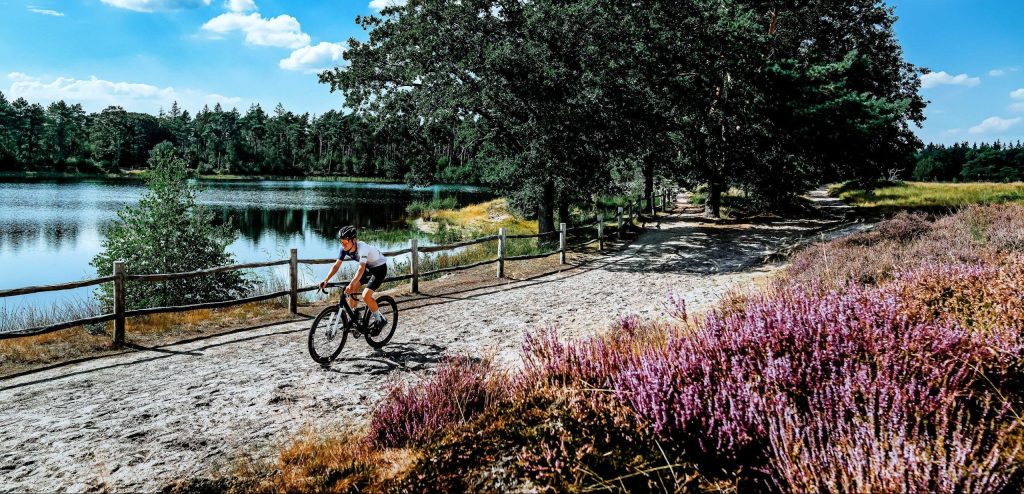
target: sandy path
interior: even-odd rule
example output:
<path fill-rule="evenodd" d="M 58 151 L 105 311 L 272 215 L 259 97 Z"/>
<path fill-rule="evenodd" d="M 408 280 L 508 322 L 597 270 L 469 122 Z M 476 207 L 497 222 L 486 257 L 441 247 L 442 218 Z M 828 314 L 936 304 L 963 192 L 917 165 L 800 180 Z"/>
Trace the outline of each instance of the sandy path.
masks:
<path fill-rule="evenodd" d="M 273 446 L 306 425 L 322 427 L 342 426 L 363 420 L 391 379 L 424 377 L 444 354 L 479 354 L 492 349 L 501 363 L 515 365 L 524 331 L 550 324 L 574 336 L 602 329 L 615 320 L 623 305 L 644 318 L 666 317 L 665 300 L 669 291 L 684 295 L 693 313 L 709 307 L 729 288 L 745 288 L 778 266 L 763 265 L 765 256 L 824 224 L 820 222 L 781 222 L 757 225 L 707 225 L 690 215 L 676 214 L 617 253 L 591 258 L 586 264 L 537 278 L 460 291 L 456 288 L 400 300 L 401 318 L 395 340 L 379 353 L 360 340 L 351 341 L 339 360 L 327 371 L 312 363 L 306 352 L 307 320 L 265 327 L 152 350 L 103 358 L 0 381 L 0 491 L 155 490 L 175 479 L 202 475 L 246 451 L 257 456 L 273 454 Z"/>

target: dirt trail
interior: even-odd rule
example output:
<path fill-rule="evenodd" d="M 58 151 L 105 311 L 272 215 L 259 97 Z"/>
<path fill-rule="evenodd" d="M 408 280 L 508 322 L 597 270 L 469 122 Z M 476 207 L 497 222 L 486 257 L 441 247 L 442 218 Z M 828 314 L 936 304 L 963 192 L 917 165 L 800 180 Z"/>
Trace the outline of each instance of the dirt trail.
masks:
<path fill-rule="evenodd" d="M 745 288 L 779 266 L 763 263 L 771 254 L 830 224 L 826 221 L 782 221 L 750 225 L 705 224 L 693 211 L 680 210 L 620 251 L 588 259 L 585 264 L 529 280 L 502 282 L 466 290 L 451 288 L 400 300 L 401 318 L 395 340 L 377 353 L 360 340 L 350 341 L 338 362 L 326 370 L 312 363 L 306 352 L 307 320 L 269 326 L 146 351 L 107 357 L 0 381 L 0 491 L 154 490 L 174 479 L 202 475 L 236 457 L 242 450 L 258 456 L 273 455 L 273 446 L 305 426 L 332 427 L 361 423 L 392 378 L 424 378 L 444 355 L 494 352 L 501 363 L 516 365 L 523 333 L 549 324 L 574 337 L 605 328 L 626 310 L 647 318 L 666 317 L 665 296 L 672 291 L 685 297 L 692 313 L 709 308 L 730 288 Z"/>

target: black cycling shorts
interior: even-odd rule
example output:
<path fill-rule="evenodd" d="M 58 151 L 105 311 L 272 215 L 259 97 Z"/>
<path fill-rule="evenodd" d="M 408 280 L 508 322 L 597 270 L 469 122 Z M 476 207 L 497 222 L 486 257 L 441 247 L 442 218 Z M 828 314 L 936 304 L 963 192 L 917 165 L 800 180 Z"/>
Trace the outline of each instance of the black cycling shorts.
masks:
<path fill-rule="evenodd" d="M 366 267 L 363 275 L 360 280 L 360 284 L 371 289 L 371 290 L 376 291 L 381 286 L 387 275 L 387 264 L 382 264 L 381 266 L 370 268 L 372 267 Z"/>

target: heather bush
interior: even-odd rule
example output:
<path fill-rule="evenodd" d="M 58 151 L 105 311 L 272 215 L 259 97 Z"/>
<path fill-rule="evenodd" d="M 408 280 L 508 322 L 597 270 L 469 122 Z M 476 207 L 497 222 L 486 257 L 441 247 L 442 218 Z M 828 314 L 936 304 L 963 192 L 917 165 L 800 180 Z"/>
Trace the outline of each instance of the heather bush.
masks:
<path fill-rule="evenodd" d="M 640 491 L 746 490 L 792 492 L 1010 492 L 1022 489 L 1024 383 L 1024 208 L 1016 205 L 966 209 L 951 217 L 931 221 L 920 215 L 902 214 L 869 233 L 807 249 L 770 293 L 729 297 L 716 311 L 694 320 L 680 295 L 669 295 L 665 308 L 671 323 L 649 323 L 629 313 L 620 317 L 606 334 L 566 342 L 550 327 L 528 333 L 523 348 L 524 365 L 518 373 L 498 378 L 490 376 L 486 364 L 458 360 L 443 366 L 431 381 L 415 387 L 397 386 L 374 415 L 371 437 L 382 446 L 416 445 L 422 454 L 399 484 L 407 491 L 428 484 L 439 490 L 484 491 L 532 490 L 545 491 L 631 490 Z"/>
<path fill-rule="evenodd" d="M 1013 459 L 1020 451 L 1020 441 L 1009 431 L 1007 407 L 992 403 L 990 395 L 983 403 L 972 403 L 968 400 L 949 400 L 929 414 L 918 413 L 904 395 L 908 383 L 887 379 L 872 379 L 870 389 L 859 389 L 859 400 L 845 398 L 852 388 L 861 388 L 857 376 L 845 376 L 842 380 L 830 382 L 812 392 L 805 411 L 790 405 L 768 417 L 772 482 L 778 490 L 796 492 L 1001 492 L 1010 484 L 1018 468 Z"/>
<path fill-rule="evenodd" d="M 1019 361 L 1021 350 L 1020 310 L 981 330 L 963 323 L 955 313 L 909 310 L 901 297 L 916 286 L 941 283 L 951 272 L 926 268 L 901 278 L 902 283 L 880 288 L 852 286 L 822 295 L 794 289 L 748 302 L 742 314 L 712 314 L 692 333 L 677 334 L 664 348 L 634 357 L 613 378 L 615 390 L 643 419 L 650 421 L 657 437 L 678 447 L 700 451 L 706 460 L 727 469 L 755 468 L 782 483 L 783 490 L 924 490 L 952 492 L 950 485 L 990 492 L 1006 484 L 1017 468 L 999 445 L 1010 426 L 1007 413 L 975 404 L 999 402 L 987 375 L 1003 375 Z M 999 293 L 1019 298 L 1020 291 Z"/>
<path fill-rule="evenodd" d="M 839 289 L 849 283 L 876 285 L 891 281 L 896 272 L 903 271 L 925 264 L 999 263 L 1004 256 L 1024 254 L 1024 206 L 1011 204 L 968 207 L 955 214 L 930 221 L 920 214 L 902 213 L 891 219 L 881 223 L 873 230 L 828 243 L 811 246 L 795 256 L 791 264 L 773 283 L 776 288 L 798 285 L 826 290 Z"/>
<path fill-rule="evenodd" d="M 471 423 L 454 430 L 442 439 L 424 446 L 421 458 L 395 490 L 408 492 L 560 492 L 616 491 L 625 492 L 678 492 L 688 489 L 709 491 L 732 485 L 729 478 L 708 478 L 697 469 L 695 463 L 666 457 L 647 426 L 610 393 L 599 390 L 548 386 L 539 386 L 513 399 L 497 402 Z"/>
<path fill-rule="evenodd" d="M 397 385 L 391 388 L 388 394 L 371 416 L 369 437 L 377 445 L 387 447 L 399 447 L 411 444 L 421 444 L 440 437 L 458 425 L 465 423 L 474 418 L 492 401 L 504 395 L 503 389 L 497 385 L 490 375 L 491 359 L 477 360 L 464 357 L 450 359 L 439 365 L 435 376 L 423 383 Z"/>
<path fill-rule="evenodd" d="M 915 240 L 926 233 L 930 230 L 931 224 L 925 215 L 916 213 L 902 212 L 892 218 L 878 225 L 874 232 L 880 238 L 903 243 Z"/>
<path fill-rule="evenodd" d="M 630 356 L 647 354 L 665 343 L 665 328 L 651 324 L 641 324 L 636 316 L 628 315 L 620 319 L 619 324 L 612 331 L 593 337 L 567 343 L 563 342 L 554 328 L 546 328 L 536 332 L 525 334 L 522 352 L 525 365 L 520 375 L 512 381 L 513 393 L 520 395 L 528 394 L 538 387 L 553 386 L 580 386 L 590 388 L 611 389 L 612 379 L 627 362 Z"/>

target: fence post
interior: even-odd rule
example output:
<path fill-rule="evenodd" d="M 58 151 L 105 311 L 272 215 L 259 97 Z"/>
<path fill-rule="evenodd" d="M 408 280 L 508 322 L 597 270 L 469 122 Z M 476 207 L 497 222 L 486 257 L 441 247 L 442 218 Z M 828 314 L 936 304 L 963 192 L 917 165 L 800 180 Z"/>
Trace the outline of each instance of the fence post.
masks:
<path fill-rule="evenodd" d="M 414 238 L 410 240 L 411 246 L 411 270 L 412 274 L 411 287 L 413 293 L 419 293 L 418 280 L 419 270 L 418 247 L 418 240 Z"/>
<path fill-rule="evenodd" d="M 298 264 L 297 249 L 295 248 L 290 249 L 289 270 L 290 286 L 289 305 L 289 309 L 292 314 L 297 314 L 298 280 Z"/>
<path fill-rule="evenodd" d="M 598 234 L 599 250 L 603 251 L 604 243 L 604 220 L 603 215 L 599 214 L 597 217 L 598 225 L 597 224 Z"/>
<path fill-rule="evenodd" d="M 652 194 L 650 204 L 650 213 L 652 216 L 656 216 L 656 212 L 658 191 L 656 190 L 652 190 Z"/>
<path fill-rule="evenodd" d="M 560 233 L 559 244 L 560 260 L 560 264 L 566 264 L 566 223 L 562 222 L 564 223 L 560 223 Z"/>
<path fill-rule="evenodd" d="M 124 260 L 118 260 L 113 262 L 114 290 L 114 300 L 113 305 L 114 317 L 114 325 L 113 346 L 118 347 L 123 345 L 125 341 L 125 283 Z"/>
<path fill-rule="evenodd" d="M 617 226 L 616 235 L 617 239 L 621 239 L 621 234 L 623 226 L 623 222 L 622 218 L 623 214 L 623 207 L 617 207 L 617 213 L 616 218 Z"/>
<path fill-rule="evenodd" d="M 499 231 L 497 261 L 497 278 L 504 278 L 504 263 L 506 244 L 506 228 L 499 228 Z"/>
<path fill-rule="evenodd" d="M 661 191 L 662 199 L 662 212 L 668 212 L 667 201 L 668 196 L 667 191 L 663 190 Z"/>

